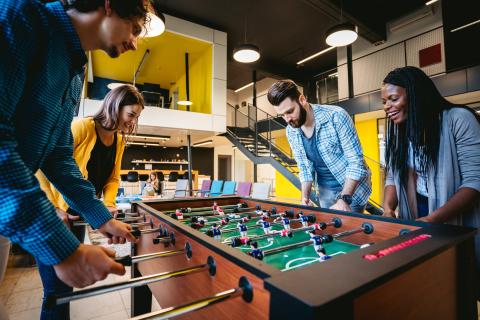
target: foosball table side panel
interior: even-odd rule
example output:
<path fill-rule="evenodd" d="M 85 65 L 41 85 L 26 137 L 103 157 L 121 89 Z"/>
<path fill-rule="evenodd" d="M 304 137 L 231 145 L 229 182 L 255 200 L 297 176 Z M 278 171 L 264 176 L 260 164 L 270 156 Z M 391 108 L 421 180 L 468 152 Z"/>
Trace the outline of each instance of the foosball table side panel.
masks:
<path fill-rule="evenodd" d="M 167 228 L 175 233 L 176 243 L 174 248 L 170 246 L 166 248 L 161 244 L 152 244 L 156 234 L 148 234 L 142 235 L 141 239 L 136 245 L 136 254 L 138 255 L 165 250 L 180 249 L 184 247 L 186 240 L 191 244 L 193 255 L 188 261 L 184 255 L 146 261 L 138 264 L 138 269 L 142 275 L 147 275 L 191 267 L 206 263 L 207 257 L 211 256 L 215 259 L 217 266 L 217 274 L 212 277 L 206 271 L 164 281 L 149 285 L 150 290 L 162 308 L 174 306 L 204 298 L 226 290 L 238 287 L 238 281 L 241 276 L 246 276 L 254 288 L 254 298 L 251 303 L 247 303 L 240 297 L 219 303 L 215 305 L 177 318 L 182 319 L 269 319 L 269 313 L 268 309 L 270 296 L 269 292 L 264 288 L 262 279 L 245 269 L 240 267 L 221 255 L 207 248 L 191 237 L 171 228 Z M 156 216 L 152 216 L 156 225 L 165 222 Z M 138 208 L 139 213 L 149 215 L 148 211 Z M 251 259 L 246 255 L 245 258 Z"/>
<path fill-rule="evenodd" d="M 359 250 L 317 266 L 289 272 L 282 277 L 273 276 L 265 281 L 266 288 L 271 292 L 271 302 L 270 314 L 272 318 L 281 317 L 289 318 L 294 316 L 303 319 L 313 319 L 329 317 L 348 319 L 477 319 L 476 300 L 476 281 L 473 244 L 473 231 L 468 228 L 436 225 L 407 234 L 402 239 L 413 237 L 423 232 L 430 234 L 432 238 L 417 245 L 391 254 L 374 261 L 369 261 L 362 258 L 369 250 Z M 391 239 L 371 247 L 373 251 L 389 247 L 398 243 L 398 239 Z M 318 279 L 317 283 L 307 282 L 308 278 Z M 289 308 L 284 306 L 289 302 Z"/>

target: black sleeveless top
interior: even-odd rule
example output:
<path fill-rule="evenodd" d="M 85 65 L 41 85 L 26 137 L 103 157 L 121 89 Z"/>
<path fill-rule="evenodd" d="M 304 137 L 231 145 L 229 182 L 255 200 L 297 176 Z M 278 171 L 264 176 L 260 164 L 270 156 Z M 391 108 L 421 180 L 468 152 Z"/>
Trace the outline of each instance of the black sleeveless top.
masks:
<path fill-rule="evenodd" d="M 95 187 L 96 195 L 100 198 L 107 181 L 111 175 L 113 171 L 115 164 L 117 140 L 117 134 L 115 133 L 113 142 L 111 146 L 105 146 L 99 137 L 97 131 L 97 139 L 89 160 L 87 164 L 88 179 L 93 185 Z"/>

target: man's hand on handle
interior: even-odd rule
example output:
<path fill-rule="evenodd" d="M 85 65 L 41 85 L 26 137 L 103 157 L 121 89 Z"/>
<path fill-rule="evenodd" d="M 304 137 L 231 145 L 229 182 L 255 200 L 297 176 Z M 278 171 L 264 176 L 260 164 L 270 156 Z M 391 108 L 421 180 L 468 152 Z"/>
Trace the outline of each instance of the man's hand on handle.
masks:
<path fill-rule="evenodd" d="M 99 229 L 100 232 L 109 238 L 108 244 L 114 243 L 115 244 L 119 243 L 123 244 L 126 240 L 130 242 L 136 242 L 137 239 L 131 234 L 132 229 L 131 225 L 122 222 L 114 219 L 110 219 L 109 221 L 102 225 Z"/>
<path fill-rule="evenodd" d="M 60 263 L 53 266 L 58 277 L 65 283 L 70 286 L 78 288 L 82 288 L 104 279 L 111 273 L 119 275 L 125 274 L 125 269 L 123 265 L 114 261 L 115 251 L 101 246 L 97 246 L 80 244 L 80 246 L 68 257 Z"/>

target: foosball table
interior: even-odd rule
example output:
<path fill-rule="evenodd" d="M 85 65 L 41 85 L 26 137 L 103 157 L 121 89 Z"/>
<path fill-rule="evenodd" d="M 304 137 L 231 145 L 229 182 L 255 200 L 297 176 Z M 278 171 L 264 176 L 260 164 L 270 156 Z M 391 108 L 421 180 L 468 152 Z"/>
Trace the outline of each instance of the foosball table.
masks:
<path fill-rule="evenodd" d="M 314 319 L 322 317 L 345 319 L 471 319 L 477 318 L 474 245 L 475 229 L 444 225 L 433 225 L 421 222 L 410 222 L 370 215 L 344 212 L 233 196 L 227 197 L 133 202 L 132 209 L 137 217 L 125 217 L 124 221 L 133 221 L 139 241 L 132 246 L 132 255 L 116 259 L 126 265 L 131 265 L 132 279 L 127 282 L 78 291 L 63 299 L 67 301 L 117 289 L 131 288 L 132 318 L 137 319 L 169 319 L 175 317 L 182 319 Z M 151 313 L 151 295 L 156 298 L 162 309 Z"/>

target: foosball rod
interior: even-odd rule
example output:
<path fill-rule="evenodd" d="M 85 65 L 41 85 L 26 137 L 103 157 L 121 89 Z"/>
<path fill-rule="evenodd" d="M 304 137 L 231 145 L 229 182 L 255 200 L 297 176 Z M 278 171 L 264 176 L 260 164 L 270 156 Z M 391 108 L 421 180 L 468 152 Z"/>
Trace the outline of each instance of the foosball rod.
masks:
<path fill-rule="evenodd" d="M 185 254 L 187 259 L 190 259 L 192 256 L 192 248 L 188 240 L 185 244 L 184 249 L 175 250 L 171 250 L 140 255 L 134 256 L 126 256 L 115 258 L 115 261 L 125 266 L 131 266 L 132 264 L 153 259 L 169 257 L 178 255 Z"/>
<path fill-rule="evenodd" d="M 331 235 L 322 235 L 324 242 L 321 243 L 330 243 L 335 239 L 350 235 L 356 233 L 364 231 L 367 235 L 368 234 L 373 232 L 373 226 L 369 223 L 364 223 L 361 227 Z M 263 251 L 263 255 L 268 255 L 301 247 L 312 244 L 311 240 L 301 242 L 287 245 L 276 248 Z M 366 224 L 370 225 L 367 228 Z"/>
<path fill-rule="evenodd" d="M 132 224 L 136 222 L 135 221 L 143 220 L 143 222 L 147 223 L 145 215 L 141 217 L 129 218 L 123 219 L 119 219 L 115 218 L 115 220 L 122 221 L 120 222 L 128 223 L 132 222 Z M 82 220 L 78 220 L 80 221 L 73 221 L 73 226 L 77 227 L 80 226 L 85 226 L 89 225 L 86 221 Z M 148 225 L 148 224 L 149 223 L 145 224 Z"/>
<path fill-rule="evenodd" d="M 216 273 L 216 263 L 213 257 L 209 256 L 206 263 L 199 265 L 187 268 L 140 277 L 112 284 L 105 285 L 81 290 L 69 293 L 47 296 L 46 300 L 46 304 L 48 308 L 78 300 L 111 292 L 125 289 L 134 288 L 169 279 L 192 274 L 208 270 L 209 274 L 213 277 Z"/>
<path fill-rule="evenodd" d="M 289 230 L 289 233 L 292 235 L 299 232 L 316 230 L 320 226 L 316 225 L 311 225 L 307 227 L 302 227 Z M 280 231 L 276 231 L 278 232 L 273 232 L 269 234 L 265 234 L 251 237 L 247 239 L 253 241 L 258 240 L 275 236 L 281 235 L 283 233 Z M 371 229 L 373 233 L 373 226 L 369 223 L 366 222 L 362 224 L 362 227 L 347 231 L 343 232 L 345 233 L 349 232 L 347 235 L 363 231 L 363 226 L 368 224 L 371 228 Z M 232 245 L 234 243 L 235 239 L 232 240 L 224 241 L 221 242 L 225 244 Z M 344 235 L 339 235 L 342 236 Z"/>
<path fill-rule="evenodd" d="M 225 215 L 232 214 L 228 212 L 224 215 L 223 215 L 212 213 L 208 214 L 196 215 L 189 216 L 184 219 L 176 219 L 183 222 L 185 221 L 192 222 L 195 222 L 191 220 L 193 220 L 196 217 L 228 217 Z M 238 214 L 252 214 L 256 212 L 257 211 L 249 211 L 245 212 L 238 212 Z M 239 219 L 241 219 L 240 217 Z"/>
<path fill-rule="evenodd" d="M 190 217 L 199 216 L 219 216 L 219 214 L 215 211 L 213 209 L 206 211 L 202 211 L 186 213 L 182 213 L 182 215 L 188 218 Z M 227 214 L 234 213 L 252 213 L 256 211 L 247 211 L 257 209 L 253 207 L 251 208 L 243 208 L 241 209 L 235 208 L 231 210 L 228 209 L 223 212 Z M 172 212 L 168 215 L 177 214 L 174 212 Z"/>
<path fill-rule="evenodd" d="M 237 288 L 230 289 L 205 298 L 188 303 L 177 306 L 166 308 L 129 319 L 132 320 L 143 320 L 152 319 L 159 320 L 168 319 L 198 310 L 202 309 L 220 302 L 241 296 L 245 302 L 250 303 L 253 299 L 253 288 L 248 279 L 244 275 L 239 279 L 239 283 Z"/>
<path fill-rule="evenodd" d="M 165 211 L 164 213 L 168 214 L 171 213 L 175 213 L 176 211 L 177 210 L 187 209 L 188 211 L 182 213 L 190 213 L 194 212 L 211 211 L 213 210 L 213 205 L 208 207 L 188 208 L 178 208 L 178 209 Z M 223 209 L 231 209 L 240 208 L 238 209 L 246 208 L 243 203 L 237 203 L 239 204 L 230 205 L 216 206 Z"/>
<path fill-rule="evenodd" d="M 338 238 L 343 237 L 361 232 L 363 232 L 366 234 L 371 234 L 374 230 L 374 228 L 372 224 L 368 222 L 363 222 L 365 223 L 362 223 L 361 227 L 356 228 L 342 232 L 332 235 L 333 238 Z"/>
<path fill-rule="evenodd" d="M 238 228 L 234 227 L 234 228 L 221 229 L 223 233 L 227 233 L 235 231 L 238 231 Z M 262 226 L 260 225 L 257 225 L 253 226 L 249 226 L 248 229 L 262 228 Z M 274 215 L 269 216 L 269 218 L 273 218 L 280 217 L 282 213 Z M 259 216 L 261 217 L 255 217 L 248 220 L 250 221 L 255 220 L 259 220 L 264 217 Z M 271 225 L 284 225 L 280 222 L 272 222 Z M 301 219 L 293 219 L 289 221 L 292 222 L 301 222 Z M 236 219 L 230 219 L 229 222 L 231 221 L 235 222 L 240 220 L 243 218 L 238 218 Z M 331 223 L 325 223 L 325 226 L 333 224 L 333 222 Z M 311 221 L 312 219 L 311 218 L 310 223 L 315 221 Z M 208 224 L 213 224 L 209 222 Z M 207 223 L 204 224 L 207 226 Z M 341 222 L 340 225 L 341 227 Z"/>

